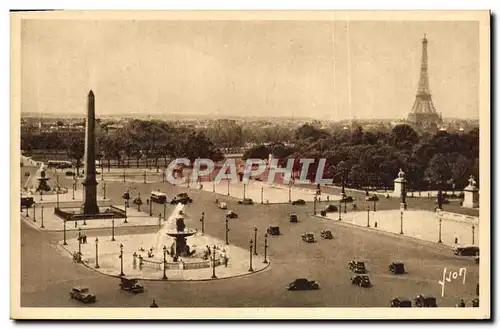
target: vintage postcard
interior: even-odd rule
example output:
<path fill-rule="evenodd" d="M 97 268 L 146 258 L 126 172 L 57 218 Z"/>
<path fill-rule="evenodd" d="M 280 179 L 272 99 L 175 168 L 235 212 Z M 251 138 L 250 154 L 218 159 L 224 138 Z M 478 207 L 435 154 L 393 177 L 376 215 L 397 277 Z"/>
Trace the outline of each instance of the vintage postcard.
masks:
<path fill-rule="evenodd" d="M 486 11 L 272 11 L 127 12 L 58 11 L 11 13 L 12 148 L 11 159 L 11 317 L 17 319 L 490 319 L 490 13 Z"/>

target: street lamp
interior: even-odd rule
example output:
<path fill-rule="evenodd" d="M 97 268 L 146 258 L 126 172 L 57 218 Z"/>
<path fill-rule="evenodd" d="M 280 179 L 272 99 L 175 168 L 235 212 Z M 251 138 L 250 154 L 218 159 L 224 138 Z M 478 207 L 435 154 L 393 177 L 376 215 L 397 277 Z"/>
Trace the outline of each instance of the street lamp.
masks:
<path fill-rule="evenodd" d="M 370 208 L 368 205 L 367 210 L 367 227 L 370 227 Z"/>
<path fill-rule="evenodd" d="M 289 197 L 288 200 L 290 204 L 291 202 L 291 184 L 289 184 L 288 189 L 289 194 L 288 192 L 289 195 L 287 196 Z"/>
<path fill-rule="evenodd" d="M 76 186 L 76 182 L 77 181 L 73 182 L 72 187 L 73 185 L 72 194 L 72 200 L 75 200 L 75 192 Z"/>
<path fill-rule="evenodd" d="M 338 220 L 340 221 L 342 220 L 341 216 L 342 210 L 342 204 L 339 200 L 338 216 Z"/>
<path fill-rule="evenodd" d="M 443 219 L 439 218 L 439 236 L 438 243 L 442 243 L 442 238 L 441 240 L 442 232 L 442 220 Z"/>
<path fill-rule="evenodd" d="M 163 204 L 163 220 L 165 221 L 167 220 L 166 216 L 167 206 L 167 202 L 165 199 L 165 202 Z"/>
<path fill-rule="evenodd" d="M 146 169 L 144 172 L 144 176 L 143 174 L 144 178 L 144 184 L 146 184 Z"/>
<path fill-rule="evenodd" d="M 403 231 L 403 212 L 401 209 L 400 216 L 400 234 L 404 234 Z"/>
<path fill-rule="evenodd" d="M 106 197 L 106 183 L 104 183 L 103 186 L 103 198 L 105 201 Z"/>
<path fill-rule="evenodd" d="M 115 223 L 115 219 L 113 215 L 112 220 L 112 237 L 111 241 L 115 241 L 114 230 Z"/>
<path fill-rule="evenodd" d="M 265 187 L 261 186 L 261 204 L 263 204 L 263 196 L 264 188 Z"/>
<path fill-rule="evenodd" d="M 44 218 L 43 213 L 44 215 L 44 208 L 42 204 L 41 209 L 41 228 L 44 228 Z"/>
<path fill-rule="evenodd" d="M 314 196 L 313 203 L 313 215 L 316 215 L 317 211 L 316 213 L 316 208 L 317 196 Z"/>
<path fill-rule="evenodd" d="M 162 215 L 160 212 L 158 219 L 158 225 L 160 231 L 161 228 L 161 223 Z"/>
<path fill-rule="evenodd" d="M 166 256 L 167 248 L 164 244 L 163 251 L 163 257 L 164 255 L 163 262 L 163 275 L 162 279 L 165 280 L 167 280 L 168 279 L 166 275 L 166 266 L 167 262 L 166 261 Z"/>
<path fill-rule="evenodd" d="M 59 207 L 59 187 L 57 187 L 56 192 L 56 205 L 58 209 Z"/>
<path fill-rule="evenodd" d="M 67 223 L 66 219 L 63 219 L 63 245 L 67 245 L 66 236 L 66 221 Z"/>
<path fill-rule="evenodd" d="M 120 247 L 120 253 L 121 269 L 120 276 L 124 276 L 123 267 L 123 245 L 121 242 Z"/>
<path fill-rule="evenodd" d="M 201 225 L 201 229 L 203 235 L 204 233 L 204 213 L 203 211 L 200 219 Z"/>
<path fill-rule="evenodd" d="M 217 277 L 215 273 L 216 262 L 214 261 L 216 260 L 215 258 L 216 248 L 215 250 L 215 245 L 213 246 L 212 255 L 212 259 L 211 257 L 212 263 L 212 274 L 211 278 L 214 279 L 218 278 Z"/>
<path fill-rule="evenodd" d="M 253 240 L 250 240 L 250 250 L 249 257 L 250 255 L 249 270 L 247 271 L 252 272 L 254 271 L 252 267 L 252 256 L 253 252 L 252 254 L 253 246 Z"/>
<path fill-rule="evenodd" d="M 373 211 L 376 212 L 376 202 L 378 201 L 374 200 L 373 203 L 374 201 L 374 206 Z"/>
<path fill-rule="evenodd" d="M 257 231 L 258 231 L 257 227 L 254 227 L 254 240 L 255 246 L 254 251 L 254 255 L 258 255 L 257 252 Z"/>
<path fill-rule="evenodd" d="M 228 183 L 227 186 L 227 195 L 230 196 L 230 181 L 228 178 L 227 183 Z"/>
<path fill-rule="evenodd" d="M 229 220 L 227 216 L 226 215 L 225 224 L 225 233 L 226 245 L 229 245 L 228 236 L 228 232 L 230 231 L 228 226 Z"/>
<path fill-rule="evenodd" d="M 36 202 L 34 202 L 33 205 L 33 221 L 36 222 Z"/>
<path fill-rule="evenodd" d="M 246 185 L 247 184 L 243 183 L 243 199 L 245 199 L 246 193 Z"/>
<path fill-rule="evenodd" d="M 152 205 L 153 201 L 150 197 L 149 199 L 149 214 L 150 216 L 154 215 L 152 213 Z"/>
<path fill-rule="evenodd" d="M 79 254 L 81 254 L 81 229 L 79 226 L 78 231 L 78 239 L 79 245 L 78 243 L 79 250 Z"/>
<path fill-rule="evenodd" d="M 264 259 L 263 263 L 268 263 L 267 258 L 267 247 L 268 249 L 267 241 L 267 237 L 268 237 L 267 233 L 263 236 L 265 237 L 264 252 Z"/>
<path fill-rule="evenodd" d="M 97 236 L 95 240 L 96 250 L 96 263 L 95 268 L 99 268 L 100 267 L 98 263 L 98 239 Z"/>
<path fill-rule="evenodd" d="M 472 225 L 472 245 L 474 245 L 475 241 L 475 233 L 474 235 L 475 231 L 475 227 L 476 226 Z"/>

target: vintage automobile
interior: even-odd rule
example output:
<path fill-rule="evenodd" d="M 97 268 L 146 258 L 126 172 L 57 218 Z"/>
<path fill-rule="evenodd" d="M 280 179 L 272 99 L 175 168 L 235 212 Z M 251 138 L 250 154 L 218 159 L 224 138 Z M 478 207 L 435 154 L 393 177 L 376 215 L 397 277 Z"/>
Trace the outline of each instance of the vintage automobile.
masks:
<path fill-rule="evenodd" d="M 390 307 L 412 307 L 412 302 L 411 300 L 398 297 L 391 299 L 390 303 Z"/>
<path fill-rule="evenodd" d="M 21 199 L 21 209 L 27 208 L 31 208 L 35 202 L 33 197 L 22 196 Z"/>
<path fill-rule="evenodd" d="M 361 287 L 370 287 L 372 286 L 369 278 L 367 275 L 354 275 L 351 279 L 351 283 L 357 285 Z"/>
<path fill-rule="evenodd" d="M 280 230 L 279 226 L 269 226 L 267 229 L 267 233 L 271 235 L 280 235 Z"/>
<path fill-rule="evenodd" d="M 305 200 L 301 199 L 296 200 L 292 201 L 292 205 L 306 205 L 306 204 Z"/>
<path fill-rule="evenodd" d="M 343 197 L 340 201 L 340 202 L 347 203 L 354 202 L 354 198 L 350 196 L 347 196 Z"/>
<path fill-rule="evenodd" d="M 404 263 L 398 263 L 392 262 L 389 266 L 389 271 L 393 273 L 394 274 L 404 274 L 405 272 L 405 268 Z"/>
<path fill-rule="evenodd" d="M 329 212 L 338 212 L 338 207 L 335 205 L 329 204 L 331 205 L 326 206 L 324 210 L 324 211 L 328 213 Z"/>
<path fill-rule="evenodd" d="M 150 195 L 150 199 L 152 203 L 153 202 L 160 204 L 163 204 L 167 202 L 167 196 L 166 194 L 159 191 L 152 191 Z"/>
<path fill-rule="evenodd" d="M 226 202 L 218 202 L 217 206 L 219 209 L 223 209 L 224 210 L 228 208 L 226 207 L 228 207 Z"/>
<path fill-rule="evenodd" d="M 244 198 L 243 200 L 239 200 L 238 203 L 238 204 L 245 205 L 253 205 L 254 203 L 252 199 L 250 198 Z"/>
<path fill-rule="evenodd" d="M 70 292 L 70 298 L 78 300 L 84 303 L 94 303 L 96 300 L 96 295 L 90 292 L 89 288 L 87 287 L 73 287 Z"/>
<path fill-rule="evenodd" d="M 186 194 L 188 193 L 179 193 L 178 195 L 174 197 L 170 203 L 172 204 L 176 204 L 180 203 L 185 205 L 186 204 L 191 203 L 194 201 Z"/>
<path fill-rule="evenodd" d="M 479 256 L 479 247 L 477 246 L 462 246 L 458 247 L 455 247 L 453 251 L 454 254 L 458 256 Z"/>
<path fill-rule="evenodd" d="M 230 210 L 230 211 L 227 212 L 226 217 L 229 218 L 238 218 L 238 216 L 235 212 Z"/>
<path fill-rule="evenodd" d="M 297 223 L 298 221 L 298 216 L 295 214 L 290 214 L 289 219 L 290 222 L 293 223 Z"/>
<path fill-rule="evenodd" d="M 119 285 L 121 290 L 122 290 L 134 293 L 140 293 L 144 292 L 144 287 L 140 284 L 139 284 L 137 279 L 129 278 L 121 278 L 121 281 Z"/>
<path fill-rule="evenodd" d="M 349 265 L 350 270 L 357 274 L 365 274 L 367 271 L 364 262 L 360 261 L 352 260 L 354 261 L 349 262 L 348 267 Z"/>
<path fill-rule="evenodd" d="M 323 230 L 322 232 L 321 230 L 321 234 L 320 232 L 322 238 L 325 239 L 333 239 L 333 238 L 332 234 L 330 230 Z"/>
<path fill-rule="evenodd" d="M 378 196 L 374 194 L 375 195 L 367 196 L 365 197 L 365 201 L 379 201 L 379 200 Z"/>
<path fill-rule="evenodd" d="M 288 290 L 315 290 L 319 289 L 319 283 L 313 280 L 308 280 L 304 278 L 298 278 L 288 284 L 287 289 Z"/>
<path fill-rule="evenodd" d="M 431 296 L 427 297 L 424 296 L 420 294 L 418 295 L 417 295 L 414 301 L 416 307 L 437 307 L 436 300 L 436 298 Z"/>
<path fill-rule="evenodd" d="M 313 233 L 305 233 L 301 235 L 302 240 L 309 243 L 312 243 L 316 241 Z"/>

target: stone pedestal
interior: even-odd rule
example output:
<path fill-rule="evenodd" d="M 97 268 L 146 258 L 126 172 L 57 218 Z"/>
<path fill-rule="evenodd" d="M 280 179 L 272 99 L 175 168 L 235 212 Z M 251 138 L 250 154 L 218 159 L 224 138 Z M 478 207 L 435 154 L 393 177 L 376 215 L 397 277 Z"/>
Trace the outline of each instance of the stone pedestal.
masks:
<path fill-rule="evenodd" d="M 399 177 L 394 180 L 394 189 L 393 196 L 401 199 L 400 205 L 400 209 L 402 210 L 406 210 L 407 209 L 406 196 L 406 186 L 407 182 L 405 178 L 403 177 Z"/>
<path fill-rule="evenodd" d="M 468 208 L 478 208 L 479 206 L 479 191 L 477 187 L 470 185 L 463 190 L 464 194 L 464 196 L 463 207 Z"/>

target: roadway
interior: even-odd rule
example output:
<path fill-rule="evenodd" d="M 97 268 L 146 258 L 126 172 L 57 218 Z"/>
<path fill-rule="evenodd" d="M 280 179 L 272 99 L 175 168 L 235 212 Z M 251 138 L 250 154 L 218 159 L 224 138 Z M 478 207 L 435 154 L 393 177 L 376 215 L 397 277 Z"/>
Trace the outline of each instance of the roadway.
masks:
<path fill-rule="evenodd" d="M 62 232 L 40 232 L 23 223 L 21 229 L 21 306 L 64 307 L 148 307 L 154 297 L 161 307 L 387 307 L 391 298 L 398 296 L 413 297 L 418 293 L 435 296 L 439 306 L 453 306 L 463 298 L 468 302 L 475 297 L 475 289 L 479 274 L 478 266 L 468 257 L 455 257 L 447 247 L 310 216 L 312 209 L 312 203 L 305 206 L 277 205 L 237 205 L 237 200 L 201 191 L 186 189 L 165 184 L 107 183 L 109 197 L 119 203 L 121 195 L 126 187 L 130 187 L 134 198 L 139 191 L 144 197 L 153 189 L 159 188 L 170 195 L 187 190 L 195 202 L 185 210 L 191 217 L 186 220 L 187 226 L 200 229 L 199 215 L 205 211 L 205 233 L 224 239 L 224 211 L 217 209 L 214 202 L 216 197 L 229 204 L 229 208 L 238 213 L 239 218 L 230 220 L 230 242 L 246 249 L 253 236 L 253 228 L 258 227 L 258 252 L 263 254 L 263 233 L 270 224 L 279 224 L 282 236 L 270 236 L 268 241 L 271 266 L 265 271 L 244 277 L 204 282 L 162 282 L 144 281 L 146 293 L 135 295 L 118 290 L 118 279 L 102 275 L 73 262 L 69 257 L 61 257 L 55 249 L 55 242 L 62 240 Z M 354 258 L 365 261 L 373 284 L 373 288 L 361 288 L 350 284 L 351 274 L 346 264 Z M 93 305 L 84 305 L 69 298 L 70 288 L 77 285 L 89 286 L 97 295 L 99 301 Z M 319 281 L 321 289 L 317 291 L 289 292 L 284 288 L 292 279 L 303 277 Z M 458 270 L 463 267 L 468 269 L 465 283 L 459 280 L 446 282 L 445 295 L 441 298 L 441 287 L 438 283 L 442 278 L 444 268 Z M 388 273 L 387 266 L 392 261 L 404 261 L 408 274 L 401 276 L 395 276 Z M 116 232 L 118 240 L 120 234 L 142 233 L 156 228 L 118 228 Z M 301 241 L 300 235 L 307 231 L 315 232 L 318 242 L 310 244 Z M 86 233 L 90 242 L 95 235 L 103 239 L 110 234 L 109 230 L 90 230 Z M 334 240 L 321 240 L 319 233 L 322 229 L 331 229 Z M 291 211 L 297 213 L 300 222 L 296 224 L 289 223 L 288 216 Z M 161 213 L 163 208 L 155 204 L 153 214 Z M 68 239 L 76 237 L 76 232 L 68 233 Z"/>

